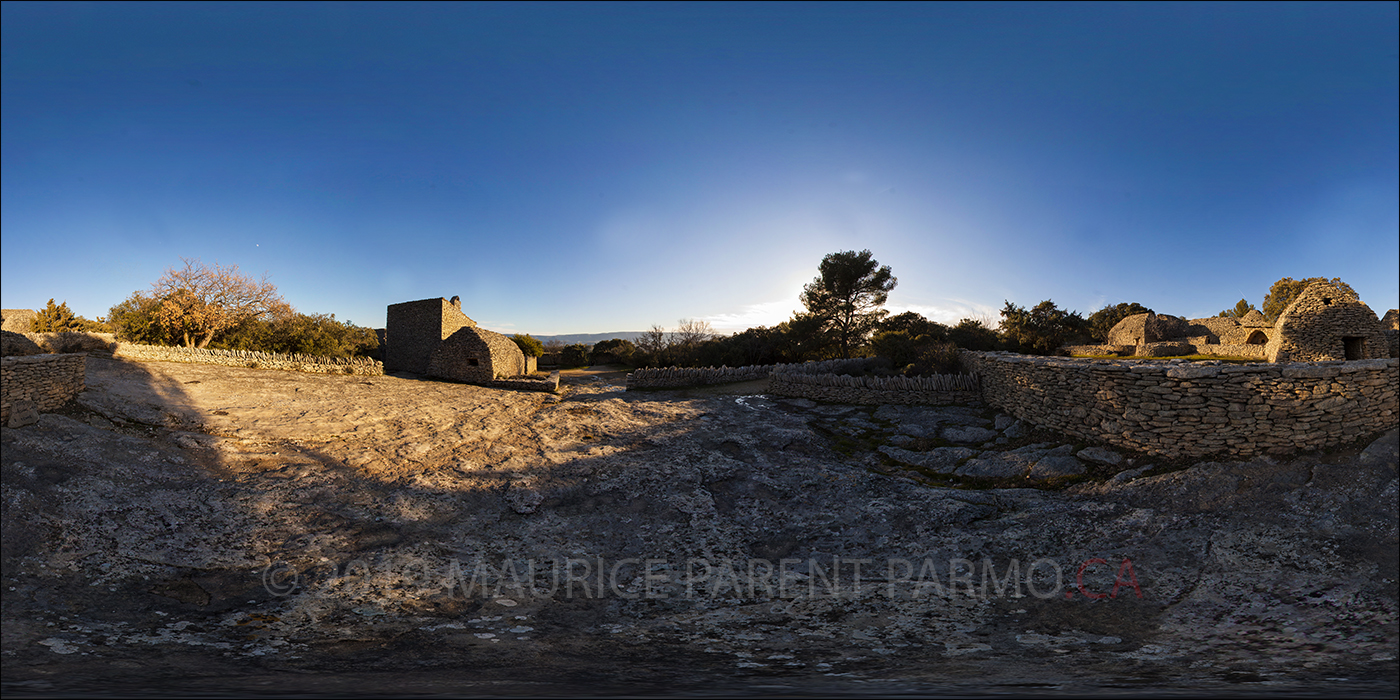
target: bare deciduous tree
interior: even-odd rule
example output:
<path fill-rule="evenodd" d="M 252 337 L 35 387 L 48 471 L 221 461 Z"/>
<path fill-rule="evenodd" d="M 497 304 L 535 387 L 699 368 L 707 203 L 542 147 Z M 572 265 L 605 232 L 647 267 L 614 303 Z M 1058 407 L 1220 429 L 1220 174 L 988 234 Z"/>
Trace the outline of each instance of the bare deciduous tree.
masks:
<path fill-rule="evenodd" d="M 260 281 L 241 274 L 236 265 L 226 267 L 216 264 L 210 267 L 195 259 L 182 258 L 183 268 L 170 268 L 153 286 L 154 295 L 162 301 L 157 316 L 162 325 L 172 333 L 182 337 L 185 347 L 206 347 L 216 334 L 250 318 L 268 319 L 292 314 L 293 310 L 281 297 L 265 275 Z"/>
<path fill-rule="evenodd" d="M 654 361 L 658 359 L 660 354 L 669 346 L 669 339 L 664 327 L 654 324 L 649 330 L 642 333 L 635 341 L 637 348 L 647 355 Z"/>
<path fill-rule="evenodd" d="M 715 333 L 708 321 L 689 319 L 680 319 L 676 330 L 672 335 L 672 344 L 687 348 L 691 348 L 714 337 Z"/>

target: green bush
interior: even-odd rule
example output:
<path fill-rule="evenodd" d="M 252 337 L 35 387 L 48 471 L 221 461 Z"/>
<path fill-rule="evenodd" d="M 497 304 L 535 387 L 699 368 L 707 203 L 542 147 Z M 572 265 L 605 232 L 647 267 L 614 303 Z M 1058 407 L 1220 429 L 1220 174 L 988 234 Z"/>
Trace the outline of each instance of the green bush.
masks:
<path fill-rule="evenodd" d="M 909 331 L 883 331 L 872 340 L 871 348 L 877 357 L 888 360 L 894 370 L 906 376 L 918 376 L 958 372 L 958 347 L 953 343 L 927 335 L 911 337 Z"/>
<path fill-rule="evenodd" d="M 511 338 L 519 347 L 525 356 L 538 358 L 544 354 L 544 347 L 542 342 L 535 338 L 527 334 L 515 334 Z"/>
<path fill-rule="evenodd" d="M 336 321 L 334 314 L 302 314 L 298 313 L 269 321 L 255 318 L 248 319 L 221 334 L 209 347 L 220 349 L 245 350 L 333 357 L 369 356 L 378 349 L 378 337 L 372 329 L 357 326 L 352 323 Z"/>
<path fill-rule="evenodd" d="M 174 336 L 159 322 L 160 299 L 137 292 L 108 311 L 107 321 L 118 340 L 125 342 L 155 345 L 175 345 Z"/>
<path fill-rule="evenodd" d="M 579 343 L 566 346 L 561 352 L 560 364 L 564 367 L 584 367 L 590 364 L 591 346 Z"/>
<path fill-rule="evenodd" d="M 960 348 L 978 351 L 988 351 L 998 349 L 999 341 L 996 331 L 986 326 L 982 321 L 968 318 L 961 321 L 948 332 L 948 339 Z"/>
<path fill-rule="evenodd" d="M 638 350 L 635 344 L 625 339 L 615 338 L 595 343 L 591 351 L 591 360 L 594 364 L 621 363 L 630 365 Z"/>
<path fill-rule="evenodd" d="M 1054 355 L 1064 344 L 1087 339 L 1090 335 L 1090 325 L 1078 312 L 1061 310 L 1049 299 L 1028 310 L 1007 301 L 1001 313 L 1001 329 L 1003 338 L 1009 343 L 1013 344 L 1018 352 L 1042 355 Z"/>

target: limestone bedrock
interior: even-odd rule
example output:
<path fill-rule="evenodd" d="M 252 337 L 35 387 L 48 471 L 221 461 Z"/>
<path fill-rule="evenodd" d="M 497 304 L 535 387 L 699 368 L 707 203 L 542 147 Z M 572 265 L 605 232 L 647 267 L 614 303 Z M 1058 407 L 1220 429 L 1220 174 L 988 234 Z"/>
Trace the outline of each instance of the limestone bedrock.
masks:
<path fill-rule="evenodd" d="M 621 384 L 565 382 L 561 397 L 403 378 L 285 373 L 205 365 L 90 360 L 79 404 L 20 428 L 0 428 L 3 471 L 3 683 L 6 694 L 137 693 L 391 693 L 576 694 L 690 692 L 976 693 L 1010 684 L 1067 693 L 1121 693 L 1125 684 L 1166 692 L 1386 694 L 1396 690 L 1397 431 L 1327 453 L 1173 465 L 1115 481 L 1113 468 L 1074 457 L 1091 443 L 1040 430 L 1002 444 L 950 446 L 940 431 L 976 428 L 1007 437 L 992 408 L 851 406 L 706 390 L 626 392 Z M 950 474 L 975 459 L 1017 475 L 1000 479 Z M 1146 465 L 1138 454 L 1116 449 L 1130 471 Z"/>

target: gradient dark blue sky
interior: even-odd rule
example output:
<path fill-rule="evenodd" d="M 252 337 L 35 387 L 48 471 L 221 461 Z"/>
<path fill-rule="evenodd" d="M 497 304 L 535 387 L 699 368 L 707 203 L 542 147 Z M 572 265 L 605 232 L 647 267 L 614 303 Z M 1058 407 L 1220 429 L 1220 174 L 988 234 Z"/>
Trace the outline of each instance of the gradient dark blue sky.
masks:
<path fill-rule="evenodd" d="M 826 252 L 867 248 L 900 279 L 889 304 L 946 322 L 1048 299 L 1086 314 L 1108 302 L 1139 301 L 1167 314 L 1212 315 L 1244 297 L 1256 304 L 1279 277 L 1342 277 L 1378 312 L 1400 305 L 1400 21 L 1396 4 L 562 4 L 4 4 L 3 50 L 3 306 L 36 309 L 52 296 L 93 318 L 189 256 L 269 275 L 296 308 L 378 327 L 389 303 L 460 293 L 466 313 L 491 329 L 545 334 L 631 330 L 697 317 L 728 331 L 785 320 Z"/>

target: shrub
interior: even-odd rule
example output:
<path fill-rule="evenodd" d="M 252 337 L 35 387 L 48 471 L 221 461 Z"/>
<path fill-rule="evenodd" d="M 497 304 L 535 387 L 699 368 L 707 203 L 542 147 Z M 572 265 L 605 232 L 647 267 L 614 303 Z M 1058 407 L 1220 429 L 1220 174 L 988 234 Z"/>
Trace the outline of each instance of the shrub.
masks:
<path fill-rule="evenodd" d="M 357 326 L 350 322 L 338 322 L 332 314 L 303 314 L 297 313 L 269 321 L 255 318 L 246 319 L 219 337 L 210 347 L 221 349 L 246 350 L 334 357 L 369 356 L 378 348 L 378 337 L 372 329 Z"/>
<path fill-rule="evenodd" d="M 595 364 L 603 364 L 616 363 L 631 364 L 632 360 L 638 349 L 630 340 L 615 338 L 594 343 L 591 353 L 591 361 Z"/>
<path fill-rule="evenodd" d="M 579 367 L 588 366 L 590 360 L 591 346 L 579 343 L 566 346 L 561 352 L 560 363 L 562 367 Z"/>
<path fill-rule="evenodd" d="M 997 349 L 999 339 L 995 331 L 987 326 L 980 320 L 967 318 L 960 321 L 948 334 L 949 339 L 958 347 L 970 350 L 985 351 Z"/>
<path fill-rule="evenodd" d="M 544 354 L 544 344 L 537 339 L 527 334 L 515 334 L 511 338 L 519 347 L 525 356 L 538 358 Z"/>
<path fill-rule="evenodd" d="M 160 322 L 158 315 L 161 303 L 159 299 L 137 292 L 108 311 L 107 321 L 119 341 L 155 345 L 174 345 L 173 337 Z"/>
<path fill-rule="evenodd" d="M 908 331 L 886 331 L 877 335 L 870 345 L 878 358 L 888 361 L 896 371 L 907 376 L 953 373 L 958 369 L 958 350 L 956 344 L 926 335 L 911 337 Z"/>

